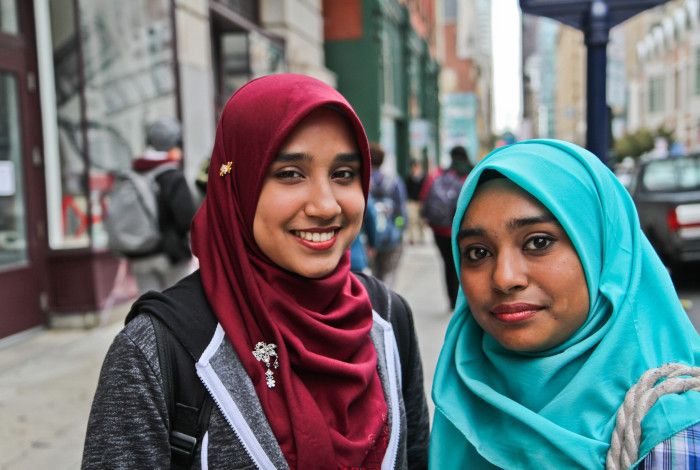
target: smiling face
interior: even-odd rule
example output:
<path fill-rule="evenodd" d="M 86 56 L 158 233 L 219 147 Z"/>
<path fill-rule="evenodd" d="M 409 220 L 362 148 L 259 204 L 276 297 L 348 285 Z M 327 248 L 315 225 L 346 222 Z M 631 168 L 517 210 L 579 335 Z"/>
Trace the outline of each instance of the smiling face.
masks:
<path fill-rule="evenodd" d="M 258 246 L 269 259 L 284 269 L 309 278 L 324 277 L 333 271 L 361 228 L 365 203 L 361 183 L 361 159 L 350 126 L 339 113 L 329 109 L 321 108 L 314 111 L 298 124 L 283 144 L 277 157 L 268 168 L 258 201 L 253 224 L 253 235 Z"/>
<path fill-rule="evenodd" d="M 458 240 L 460 254 L 461 284 L 474 318 L 481 327 L 507 349 L 522 352 L 543 351 L 558 345 L 570 337 L 586 320 L 589 308 L 589 297 L 584 272 L 578 256 L 566 233 L 549 211 L 534 198 L 505 178 L 497 178 L 479 185 L 461 224 Z"/>

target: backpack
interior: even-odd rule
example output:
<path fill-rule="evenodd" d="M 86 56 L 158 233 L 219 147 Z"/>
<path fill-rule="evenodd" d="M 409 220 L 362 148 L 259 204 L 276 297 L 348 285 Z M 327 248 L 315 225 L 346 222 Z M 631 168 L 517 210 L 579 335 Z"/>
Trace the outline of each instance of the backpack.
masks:
<path fill-rule="evenodd" d="M 159 361 L 165 399 L 170 418 L 171 469 L 175 470 L 192 468 L 196 448 L 207 431 L 213 402 L 196 372 L 195 363 L 208 344 L 216 327 L 217 321 L 201 288 L 176 290 L 171 288 L 171 304 L 179 306 L 177 313 L 185 308 L 184 319 L 158 310 L 146 311 L 154 327 Z M 385 320 L 391 323 L 396 340 L 400 363 L 406 365 L 411 351 L 411 326 L 408 315 L 409 308 L 403 298 L 391 291 L 380 281 L 373 277 L 359 273 L 354 273 L 367 290 L 373 309 Z M 194 286 L 202 286 L 198 271 L 179 282 Z M 139 314 L 139 309 L 135 305 L 127 316 L 126 324 Z M 407 383 L 406 369 L 402 367 L 402 383 Z M 161 298 L 162 294 L 148 293 L 143 298 L 157 296 Z"/>
<path fill-rule="evenodd" d="M 177 168 L 176 164 L 162 164 L 150 171 L 143 173 L 128 171 L 117 174 L 113 185 L 106 196 L 107 213 L 104 223 L 108 238 L 108 246 L 112 251 L 125 256 L 136 256 L 145 255 L 157 252 L 162 242 L 162 234 L 160 229 L 158 204 L 159 187 L 156 178 L 165 172 Z"/>
<path fill-rule="evenodd" d="M 457 200 L 459 196 L 463 182 L 456 174 L 451 171 L 445 171 L 436 178 L 431 185 L 421 208 L 421 215 L 428 221 L 430 225 L 441 227 L 451 227 L 456 208 Z"/>
<path fill-rule="evenodd" d="M 387 250 L 397 245 L 401 240 L 403 229 L 403 219 L 399 212 L 399 208 L 395 207 L 395 201 L 392 197 L 395 189 L 395 182 L 391 177 L 381 174 L 380 179 L 371 189 L 371 199 L 367 202 L 373 205 L 374 212 L 374 222 L 371 226 L 373 233 L 368 235 L 372 246 L 379 252 Z"/>

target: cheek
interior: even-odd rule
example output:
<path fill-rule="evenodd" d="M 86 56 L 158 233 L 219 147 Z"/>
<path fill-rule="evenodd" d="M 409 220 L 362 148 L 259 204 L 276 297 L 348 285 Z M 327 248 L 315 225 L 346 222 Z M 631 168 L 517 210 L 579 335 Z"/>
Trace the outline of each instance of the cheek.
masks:
<path fill-rule="evenodd" d="M 353 225 L 357 225 L 361 226 L 365 208 L 365 200 L 360 186 L 347 188 L 347 191 L 343 191 L 339 196 L 339 200 L 344 214 L 348 222 Z"/>
<path fill-rule="evenodd" d="M 471 269 L 468 270 L 460 268 L 460 276 L 462 289 L 470 307 L 473 312 L 478 310 L 475 302 L 480 298 L 483 298 L 488 291 L 488 281 L 486 278 L 485 274 L 477 270 Z"/>
<path fill-rule="evenodd" d="M 269 245 L 273 243 L 286 233 L 286 226 L 293 217 L 296 211 L 294 207 L 298 206 L 298 201 L 292 192 L 288 192 L 287 197 L 280 197 L 280 193 L 268 190 L 261 192 L 256 208 L 253 224 L 253 237 L 257 245 L 265 254 L 269 256 L 267 252 Z"/>
<path fill-rule="evenodd" d="M 580 263 L 577 257 L 571 257 L 559 265 L 557 269 L 552 269 L 550 277 L 550 286 L 558 291 L 559 298 L 563 301 L 563 306 L 582 324 L 585 320 L 588 314 L 590 301 L 584 272 Z"/>

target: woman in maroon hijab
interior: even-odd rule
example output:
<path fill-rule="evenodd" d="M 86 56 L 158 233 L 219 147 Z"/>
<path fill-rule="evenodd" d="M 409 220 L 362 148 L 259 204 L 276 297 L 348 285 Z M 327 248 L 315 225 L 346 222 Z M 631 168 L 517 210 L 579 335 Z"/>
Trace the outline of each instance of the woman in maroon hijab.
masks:
<path fill-rule="evenodd" d="M 88 427 L 82 468 L 101 468 L 118 466 L 157 467 L 171 460 L 173 467 L 328 469 L 420 468 L 426 465 L 428 422 L 420 361 L 410 310 L 403 299 L 372 278 L 351 275 L 348 248 L 360 229 L 366 203 L 370 168 L 367 138 L 356 114 L 339 92 L 311 77 L 282 73 L 253 80 L 238 90 L 225 106 L 219 122 L 209 171 L 207 195 L 192 224 L 192 250 L 199 260 L 200 270 L 162 293 L 147 293 L 133 305 L 124 330 L 117 336 L 105 360 Z M 188 369 L 193 369 L 206 390 L 203 399 L 188 406 L 180 391 Z"/>

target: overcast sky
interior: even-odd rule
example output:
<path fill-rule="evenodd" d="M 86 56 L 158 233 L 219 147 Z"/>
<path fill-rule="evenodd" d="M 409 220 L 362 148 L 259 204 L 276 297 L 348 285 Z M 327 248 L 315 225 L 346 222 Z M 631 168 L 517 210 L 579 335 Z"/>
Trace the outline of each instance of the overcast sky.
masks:
<path fill-rule="evenodd" d="M 521 74 L 521 40 L 520 11 L 517 0 L 492 0 L 492 25 L 494 102 L 493 132 L 498 133 L 507 130 L 517 131 L 520 123 L 522 109 Z"/>

